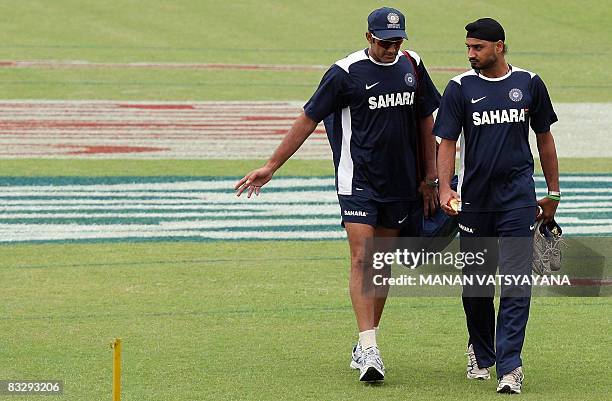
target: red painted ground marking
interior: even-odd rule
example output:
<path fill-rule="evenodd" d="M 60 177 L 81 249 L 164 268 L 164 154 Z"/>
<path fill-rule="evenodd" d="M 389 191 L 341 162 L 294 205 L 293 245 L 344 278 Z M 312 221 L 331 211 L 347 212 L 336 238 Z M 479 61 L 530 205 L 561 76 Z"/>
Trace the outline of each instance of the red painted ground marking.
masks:
<path fill-rule="evenodd" d="M 238 135 L 253 133 L 258 134 L 282 134 L 287 132 L 290 126 L 282 127 L 277 127 L 241 126 L 229 126 L 225 125 L 217 127 L 201 129 L 191 129 L 180 132 L 173 130 L 174 132 L 162 129 L 138 130 L 126 128 L 117 132 L 117 129 L 97 129 L 95 128 L 86 130 L 78 129 L 68 129 L 51 132 L 44 131 L 45 127 L 20 126 L 9 129 L 0 129 L 0 136 L 20 135 L 37 136 L 75 135 L 80 133 L 84 137 L 91 137 L 93 135 L 102 135 L 117 134 L 129 138 L 139 134 L 148 135 L 163 135 L 167 132 L 171 136 L 189 135 L 201 138 L 210 134 L 221 133 L 234 133 Z M 325 133 L 324 128 L 318 128 L 313 132 L 316 134 Z"/>
<path fill-rule="evenodd" d="M 295 120 L 296 116 L 254 116 L 250 115 L 252 116 L 246 116 L 240 117 L 241 120 L 246 121 L 259 121 L 274 120 L 291 121 Z"/>
<path fill-rule="evenodd" d="M 84 61 L 66 60 L 5 60 L 0 62 L 0 67 L 11 68 L 40 68 L 63 69 L 107 68 L 127 68 L 150 69 L 196 69 L 200 70 L 221 69 L 254 70 L 281 71 L 324 71 L 329 67 L 322 65 L 302 65 L 280 64 L 243 64 L 221 63 L 191 63 L 169 62 L 161 62 L 157 63 L 147 62 L 117 63 L 100 63 Z"/>
<path fill-rule="evenodd" d="M 120 123 L 108 122 L 93 122 L 71 121 L 51 121 L 29 120 L 19 120 L 15 121 L 0 121 L 0 128 L 8 129 L 15 128 L 19 129 L 46 128 L 121 128 L 125 129 L 132 128 L 190 128 L 227 127 L 244 127 L 248 129 L 245 125 L 238 122 L 230 123 L 204 123 L 200 124 L 176 123 L 146 123 L 124 122 Z"/>
<path fill-rule="evenodd" d="M 50 133 L 47 131 L 41 131 L 37 128 L 25 127 L 17 127 L 21 129 L 5 130 L 0 130 L 0 137 L 5 136 L 21 136 L 26 135 L 30 137 L 49 136 L 78 135 L 92 139 L 92 135 L 101 135 L 105 137 L 112 134 L 126 138 L 133 138 L 139 135 L 158 135 L 165 136 L 167 130 L 125 130 L 117 132 L 117 130 L 102 130 L 98 129 L 86 130 L 68 130 Z M 257 135 L 268 134 L 274 135 L 283 134 L 287 132 L 290 127 L 282 128 L 273 127 L 265 128 L 255 126 L 251 127 L 241 126 L 239 128 L 223 126 L 211 129 L 191 130 L 180 132 L 173 132 L 167 133 L 168 137 L 189 136 L 202 139 L 214 134 L 232 133 L 238 135 L 253 134 Z M 313 134 L 323 134 L 327 132 L 322 128 L 318 128 Z"/>
<path fill-rule="evenodd" d="M 209 133 L 220 132 L 236 133 L 238 135 L 250 132 L 262 133 L 283 134 L 290 128 L 289 126 L 253 127 L 246 126 L 239 124 L 130 124 L 64 124 L 60 125 L 44 124 L 15 125 L 8 125 L 0 124 L 0 132 L 5 131 L 15 131 L 20 132 L 25 135 L 30 135 L 34 133 L 41 133 L 41 130 L 54 130 L 48 135 L 55 135 L 59 131 L 82 131 L 83 128 L 87 128 L 87 132 L 94 139 L 93 135 L 99 135 L 109 131 L 118 130 L 124 131 L 126 136 L 133 134 L 143 133 L 147 133 L 147 130 L 159 131 L 155 133 L 163 133 L 162 129 L 178 131 L 183 130 L 188 134 L 200 133 L 205 136 Z M 178 134 L 174 132 L 169 135 Z"/>
<path fill-rule="evenodd" d="M 115 103 L 100 101 L 102 102 L 60 101 L 51 103 L 43 102 L 4 102 L 0 101 L 0 107 L 5 108 L 32 109 L 58 109 L 62 110 L 71 109 L 85 109 L 91 111 L 99 111 L 104 112 L 116 110 L 122 104 L 131 104 L 129 103 Z M 194 103 L 193 106 L 197 109 L 223 109 L 227 110 L 242 109 L 246 107 L 250 107 L 257 111 L 266 110 L 277 110 L 282 108 L 290 110 L 294 110 L 296 106 L 292 103 L 280 101 L 278 102 L 255 101 L 251 102 L 218 102 Z"/>
<path fill-rule="evenodd" d="M 64 154 L 71 155 L 94 154 L 105 154 L 128 153 L 136 153 L 153 152 L 170 151 L 170 148 L 143 147 L 129 146 L 90 146 L 68 145 L 53 145 L 54 148 L 64 148 L 81 149 L 67 152 Z"/>
<path fill-rule="evenodd" d="M 326 65 L 303 65 L 281 64 L 247 64 L 225 63 L 175 63 L 171 62 L 163 63 L 139 62 L 127 63 L 100 63 L 83 61 L 65 60 L 35 60 L 31 61 L 23 60 L 5 60 L 0 62 L 0 68 L 51 68 L 56 69 L 79 68 L 134 68 L 181 69 L 217 69 L 226 70 L 230 69 L 237 70 L 255 70 L 278 71 L 324 71 L 330 67 Z M 434 72 L 462 72 L 468 69 L 464 67 L 460 67 L 441 66 L 439 67 L 429 67 L 429 71 Z"/>
<path fill-rule="evenodd" d="M 33 153 L 29 153 L 28 152 L 27 157 L 38 157 L 49 156 L 49 157 L 53 156 L 58 157 L 56 156 L 62 155 L 61 154 L 49 152 L 38 152 L 34 154 Z M 23 152 L 19 153 L 15 152 L 0 152 L 0 156 L 9 158 L 18 157 L 24 157 L 24 153 Z"/>
<path fill-rule="evenodd" d="M 569 278 L 570 282 L 572 286 L 611 286 L 612 284 L 612 279 L 608 278 L 597 279 L 577 278 Z"/>
<path fill-rule="evenodd" d="M 255 64 L 231 64 L 209 63 L 211 64 L 203 65 L 196 68 L 211 69 L 225 69 L 248 70 L 256 70 L 279 71 L 324 71 L 330 67 L 319 65 L 277 65 Z"/>
<path fill-rule="evenodd" d="M 223 135 L 207 135 L 203 141 L 201 136 L 182 136 L 178 137 L 163 135 L 153 135 L 129 137 L 110 136 L 96 137 L 96 142 L 110 142 L 145 141 L 149 140 L 155 143 L 160 140 L 167 141 L 174 141 L 175 145 L 180 143 L 184 148 L 184 142 L 197 142 L 197 146 L 204 146 L 205 144 L 226 142 L 232 144 L 249 141 L 272 141 L 276 143 L 281 139 L 276 135 L 270 135 L 255 134 L 251 135 L 242 135 L 238 137 Z M 54 138 L 69 141 L 83 143 L 91 142 L 92 138 L 90 137 L 67 135 L 63 135 Z M 313 135 L 307 140 L 311 141 L 327 143 L 327 138 L 322 135 Z M 23 136 L 15 136 L 13 137 L 2 137 L 5 139 L 22 140 Z M 26 147 L 39 146 L 35 144 L 30 143 L 21 145 Z M 48 140 L 48 135 L 40 138 L 42 140 Z M 10 146 L 17 146 L 15 143 Z M 36 139 L 31 137 L 28 139 Z"/>
<path fill-rule="evenodd" d="M 244 102 L 238 103 L 214 102 L 142 102 L 118 101 L 86 102 L 72 101 L 42 102 L 0 101 L 0 137 L 3 147 L 0 151 L 0 157 L 100 157 L 109 156 L 156 158 L 166 155 L 198 155 L 202 157 L 215 157 L 235 149 L 261 151 L 274 145 L 285 135 L 295 117 L 301 110 L 300 104 L 292 102 Z M 325 130 L 320 125 L 309 140 L 310 148 L 302 154 L 327 154 L 328 150 Z"/>
<path fill-rule="evenodd" d="M 135 109 L 158 110 L 177 110 L 192 109 L 196 108 L 192 105 L 177 105 L 167 104 L 163 105 L 151 104 L 119 104 L 119 107 L 124 108 Z"/>

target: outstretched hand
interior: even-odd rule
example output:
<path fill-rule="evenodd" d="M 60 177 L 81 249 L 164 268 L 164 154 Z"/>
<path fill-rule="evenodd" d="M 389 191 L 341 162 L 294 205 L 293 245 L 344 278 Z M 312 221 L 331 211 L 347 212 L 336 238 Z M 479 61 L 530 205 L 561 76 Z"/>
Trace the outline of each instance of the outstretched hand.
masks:
<path fill-rule="evenodd" d="M 265 166 L 258 169 L 254 170 L 249 173 L 235 184 L 234 188 L 236 191 L 236 196 L 240 196 L 244 191 L 248 189 L 247 194 L 247 198 L 250 198 L 253 193 L 258 196 L 260 192 L 262 186 L 269 182 L 272 178 L 274 171 L 270 168 Z"/>

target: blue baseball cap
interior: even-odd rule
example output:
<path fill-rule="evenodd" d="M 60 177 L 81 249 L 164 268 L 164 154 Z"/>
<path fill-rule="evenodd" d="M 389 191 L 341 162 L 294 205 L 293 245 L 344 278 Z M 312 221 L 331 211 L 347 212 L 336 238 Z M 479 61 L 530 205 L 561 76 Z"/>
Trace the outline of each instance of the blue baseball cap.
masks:
<path fill-rule="evenodd" d="M 401 38 L 408 39 L 405 30 L 405 17 L 399 10 L 388 7 L 383 7 L 372 11 L 368 17 L 368 31 L 378 38 L 385 40 L 393 38 Z"/>

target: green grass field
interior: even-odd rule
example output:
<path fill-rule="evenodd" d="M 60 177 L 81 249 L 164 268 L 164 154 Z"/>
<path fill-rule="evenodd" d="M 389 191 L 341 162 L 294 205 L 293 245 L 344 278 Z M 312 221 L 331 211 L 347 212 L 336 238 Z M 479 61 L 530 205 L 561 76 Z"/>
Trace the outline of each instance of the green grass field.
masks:
<path fill-rule="evenodd" d="M 390 298 L 382 323 L 380 343 L 389 375 L 382 386 L 365 386 L 357 382 L 357 374 L 348 369 L 350 350 L 357 333 L 348 295 L 348 250 L 345 241 L 261 241 L 195 243 L 171 242 L 76 244 L 24 244 L 0 246 L 0 321 L 0 379 L 58 379 L 66 381 L 62 400 L 111 400 L 111 338 L 122 337 L 124 344 L 123 400 L 427 400 L 489 400 L 495 397 L 493 382 L 465 381 L 465 323 L 460 298 Z M 0 48 L 0 60 L 80 60 L 102 63 L 167 62 L 202 63 L 329 64 L 364 45 L 365 16 L 382 2 L 264 1 L 124 1 L 27 0 L 0 4 L 3 38 Z M 467 67 L 463 41 L 465 23 L 481 16 L 497 16 L 506 27 L 511 63 L 538 72 L 548 84 L 554 102 L 612 102 L 612 52 L 610 48 L 612 8 L 606 0 L 562 3 L 554 1 L 442 1 L 434 2 L 387 2 L 407 12 L 409 47 L 418 50 L 428 66 Z M 3 99 L 272 100 L 306 100 L 320 79 L 322 73 L 219 70 L 112 68 L 0 68 L 0 89 Z M 526 379 L 522 400 L 608 400 L 612 389 L 611 298 L 534 298 L 524 351 Z M 4 159 L 0 161 L 2 177 L 63 176 L 239 176 L 263 161 L 245 160 L 75 160 Z M 330 160 L 290 161 L 278 175 L 317 176 L 334 174 Z M 611 159 L 561 159 L 561 170 L 566 173 L 612 173 Z M 432 73 L 440 91 L 453 73 Z M 13 399 L 36 400 L 41 397 L 20 396 Z"/>
<path fill-rule="evenodd" d="M 210 400 L 345 399 L 491 400 L 494 382 L 467 382 L 464 377 L 464 322 L 460 298 L 391 298 L 381 328 L 381 343 L 389 375 L 383 386 L 365 386 L 356 382 L 356 373 L 348 369 L 350 347 L 355 338 L 353 316 L 347 292 L 346 244 L 338 241 L 310 243 L 289 242 L 233 244 L 206 244 L 172 243 L 104 245 L 32 245 L 1 247 L 0 252 L 5 265 L 0 274 L 5 286 L 1 313 L 4 324 L 0 345 L 3 350 L 0 378 L 28 377 L 63 378 L 66 383 L 64 400 L 110 399 L 111 352 L 108 343 L 113 336 L 120 335 L 124 343 L 124 400 Z M 526 365 L 526 391 L 520 398 L 530 400 L 606 400 L 611 385 L 609 328 L 611 304 L 609 298 L 535 298 L 533 305 L 523 357 Z"/>
<path fill-rule="evenodd" d="M 211 176 L 218 177 L 223 176 L 238 177 L 249 171 L 262 165 L 266 161 L 255 159 L 225 160 L 87 160 L 77 159 L 71 160 L 59 159 L 8 159 L 2 161 L 3 176 L 16 177 L 59 176 Z M 333 177 L 334 171 L 332 160 L 304 160 L 296 159 L 288 161 L 274 176 L 298 176 L 302 177 L 327 175 Z M 560 170 L 564 172 L 599 173 L 612 173 L 612 162 L 607 158 L 565 158 L 560 160 Z M 536 173 L 541 173 L 541 167 L 537 158 L 534 162 Z"/>
<path fill-rule="evenodd" d="M 93 62 L 190 62 L 330 65 L 347 54 L 365 46 L 366 14 L 383 3 L 362 0 L 350 2 L 294 1 L 289 3 L 274 1 L 197 2 L 182 0 L 171 2 L 135 0 L 121 1 L 62 1 L 25 0 L 14 4 L 2 6 L 4 40 L 0 47 L 0 60 L 81 60 Z M 408 47 L 419 51 L 427 66 L 468 67 L 464 45 L 465 23 L 485 15 L 495 15 L 506 27 L 510 63 L 538 72 L 548 85 L 555 102 L 611 102 L 612 54 L 610 47 L 612 7 L 607 0 L 591 0 L 580 2 L 533 1 L 523 0 L 510 2 L 466 0 L 462 1 L 443 0 L 430 4 L 390 1 L 385 4 L 405 10 L 409 36 Z M 112 68 L 108 69 L 26 69 L 0 69 L 0 90 L 5 98 L 65 99 L 242 100 L 262 99 L 299 100 L 307 99 L 320 79 L 321 72 L 291 72 Z M 432 73 L 434 81 L 441 91 L 454 73 Z"/>

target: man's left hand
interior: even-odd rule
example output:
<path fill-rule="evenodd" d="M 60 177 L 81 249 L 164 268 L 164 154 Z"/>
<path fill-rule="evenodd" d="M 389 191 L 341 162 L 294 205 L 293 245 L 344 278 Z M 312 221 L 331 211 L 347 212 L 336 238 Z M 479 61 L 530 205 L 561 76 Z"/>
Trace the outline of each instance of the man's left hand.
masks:
<path fill-rule="evenodd" d="M 538 201 L 539 208 L 538 213 L 536 217 L 537 220 L 543 220 L 544 223 L 547 223 L 553 220 L 557 208 L 560 201 L 553 200 L 545 197 Z"/>
<path fill-rule="evenodd" d="M 434 214 L 439 204 L 438 194 L 437 187 L 429 186 L 425 182 L 421 182 L 419 190 L 423 198 L 424 215 L 426 219 L 427 218 Z"/>

